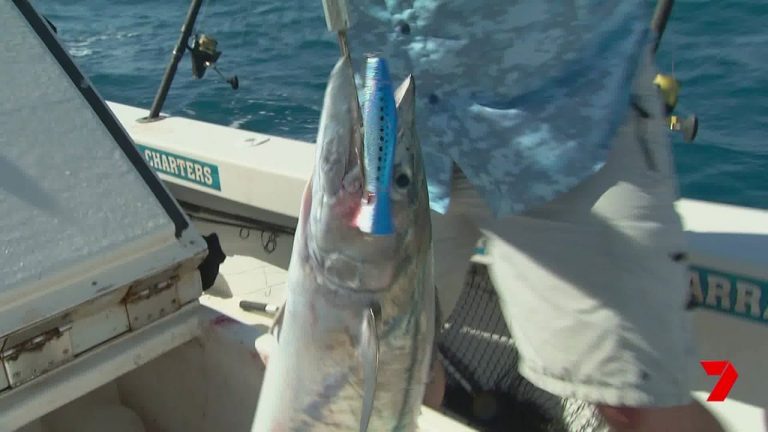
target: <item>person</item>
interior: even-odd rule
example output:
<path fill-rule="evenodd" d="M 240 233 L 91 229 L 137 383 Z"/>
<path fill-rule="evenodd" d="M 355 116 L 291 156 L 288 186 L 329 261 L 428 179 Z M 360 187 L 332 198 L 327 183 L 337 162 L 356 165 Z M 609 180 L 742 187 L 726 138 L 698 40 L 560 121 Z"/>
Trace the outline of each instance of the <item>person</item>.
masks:
<path fill-rule="evenodd" d="M 698 371 L 689 316 L 685 312 L 687 281 L 682 224 L 674 208 L 677 186 L 661 102 L 653 81 L 655 73 L 650 26 L 652 9 L 648 2 L 564 2 L 557 0 L 423 0 L 349 0 L 350 23 L 348 34 L 351 57 L 359 76 L 367 53 L 374 52 L 388 60 L 395 82 L 412 73 L 416 80 L 418 132 L 424 154 L 433 218 L 436 282 L 444 317 L 448 315 L 458 299 L 476 240 L 483 234 L 487 239 L 488 268 L 502 311 L 521 355 L 519 372 L 533 384 L 556 395 L 593 403 L 614 431 L 721 431 L 716 419 L 690 396 L 692 371 Z M 426 396 L 435 405 L 434 394 Z"/>

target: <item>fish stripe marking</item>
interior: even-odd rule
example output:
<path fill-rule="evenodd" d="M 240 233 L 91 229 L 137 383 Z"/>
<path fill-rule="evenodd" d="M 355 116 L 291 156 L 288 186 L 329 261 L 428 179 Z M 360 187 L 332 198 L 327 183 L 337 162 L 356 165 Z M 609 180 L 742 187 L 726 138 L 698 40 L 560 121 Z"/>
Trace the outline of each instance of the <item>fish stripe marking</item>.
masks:
<path fill-rule="evenodd" d="M 410 352 L 411 356 L 409 366 L 406 373 L 406 381 L 407 385 L 400 410 L 398 416 L 398 420 L 395 427 L 396 430 L 400 430 L 406 426 L 404 423 L 406 415 L 408 414 L 407 410 L 411 403 L 412 392 L 410 391 L 413 385 L 415 375 L 415 370 L 419 358 L 418 351 L 418 342 L 421 324 L 418 316 L 422 310 L 424 301 L 420 300 L 423 296 L 423 284 L 418 289 L 414 290 L 414 306 L 411 310 L 409 316 L 409 321 L 413 320 L 413 331 L 410 332 L 411 342 L 410 346 L 411 350 Z"/>
<path fill-rule="evenodd" d="M 320 391 L 311 402 L 304 407 L 303 412 L 309 417 L 317 421 L 323 421 L 324 417 L 324 411 L 333 400 L 338 396 L 349 381 L 350 373 L 347 371 L 341 371 L 330 377 L 326 381 Z"/>

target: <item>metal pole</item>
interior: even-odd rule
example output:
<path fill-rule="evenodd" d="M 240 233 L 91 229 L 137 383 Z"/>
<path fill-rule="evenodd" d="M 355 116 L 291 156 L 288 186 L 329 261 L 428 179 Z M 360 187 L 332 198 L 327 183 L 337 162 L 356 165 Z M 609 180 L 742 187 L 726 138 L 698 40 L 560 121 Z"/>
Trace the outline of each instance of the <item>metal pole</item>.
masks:
<path fill-rule="evenodd" d="M 181 30 L 181 35 L 172 54 L 171 61 L 166 70 L 159 88 L 152 105 L 147 119 L 152 120 L 158 117 L 170 88 L 179 63 L 183 55 L 203 1 L 204 0 L 192 0 L 187 16 Z"/>
<path fill-rule="evenodd" d="M 350 57 L 346 32 L 349 25 L 349 19 L 347 7 L 347 0 L 323 0 L 323 4 L 327 27 L 329 31 L 337 33 L 342 57 L 343 56 Z"/>
<path fill-rule="evenodd" d="M 653 48 L 654 54 L 657 50 L 664 32 L 674 4 L 674 0 L 659 0 L 657 4 L 651 24 L 651 28 L 655 33 L 655 40 Z"/>

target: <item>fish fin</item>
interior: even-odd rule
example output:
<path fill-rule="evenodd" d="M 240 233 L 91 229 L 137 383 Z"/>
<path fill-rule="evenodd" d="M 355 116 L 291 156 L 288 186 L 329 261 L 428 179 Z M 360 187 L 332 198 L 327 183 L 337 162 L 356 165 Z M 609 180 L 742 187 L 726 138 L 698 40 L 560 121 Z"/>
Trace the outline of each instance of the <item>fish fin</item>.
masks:
<path fill-rule="evenodd" d="M 279 336 L 285 313 L 286 302 L 284 302 L 278 309 L 275 316 L 271 327 L 269 333 L 274 336 L 276 341 L 279 342 Z"/>
<path fill-rule="evenodd" d="M 435 334 L 439 333 L 443 324 L 443 315 L 442 310 L 440 304 L 438 292 L 436 285 L 434 290 L 435 298 Z"/>
<path fill-rule="evenodd" d="M 361 331 L 361 335 L 358 352 L 362 366 L 363 378 L 363 403 L 360 422 L 360 432 L 366 432 L 373 412 L 374 400 L 377 381 L 379 354 L 379 340 L 377 328 L 376 316 L 373 308 L 368 308 L 364 310 Z"/>
<path fill-rule="evenodd" d="M 410 74 L 395 90 L 394 94 L 396 105 L 398 112 L 398 119 L 402 116 L 408 116 L 408 120 L 413 116 L 415 97 L 415 78 Z"/>
<path fill-rule="evenodd" d="M 443 319 L 442 312 L 439 301 L 439 297 L 437 293 L 437 287 L 435 287 L 435 326 L 434 331 L 432 351 L 431 358 L 433 366 L 439 354 L 439 338 L 441 331 L 443 323 Z"/>
<path fill-rule="evenodd" d="M 437 288 L 435 288 L 435 324 L 431 355 L 430 356 L 430 362 L 429 373 L 427 381 L 429 383 L 434 379 L 436 366 L 441 357 L 439 349 L 439 337 L 441 328 L 443 323 L 442 318 L 442 313 L 439 302 L 439 297 L 437 294 Z"/>

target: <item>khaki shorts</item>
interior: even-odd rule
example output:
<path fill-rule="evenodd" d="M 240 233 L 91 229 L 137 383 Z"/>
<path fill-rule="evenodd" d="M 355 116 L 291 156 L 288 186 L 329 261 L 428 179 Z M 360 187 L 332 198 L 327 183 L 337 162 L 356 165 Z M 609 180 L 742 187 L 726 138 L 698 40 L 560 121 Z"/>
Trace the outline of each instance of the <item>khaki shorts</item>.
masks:
<path fill-rule="evenodd" d="M 469 258 L 481 233 L 487 237 L 488 269 L 500 300 L 501 309 L 521 355 L 520 373 L 538 387 L 560 396 L 615 406 L 666 406 L 690 403 L 691 371 L 697 366 L 689 317 L 685 311 L 687 286 L 686 263 L 679 259 L 685 248 L 681 221 L 673 206 L 678 195 L 666 125 L 658 93 L 652 82 L 656 72 L 649 59 L 642 63 L 634 88 L 639 104 L 650 117 L 631 109 L 616 136 L 606 166 L 569 192 L 547 204 L 515 216 L 494 220 L 483 201 L 459 172 L 454 178 L 451 206 L 445 216 L 433 212 L 436 281 L 444 316 L 450 314 L 461 292 Z"/>

